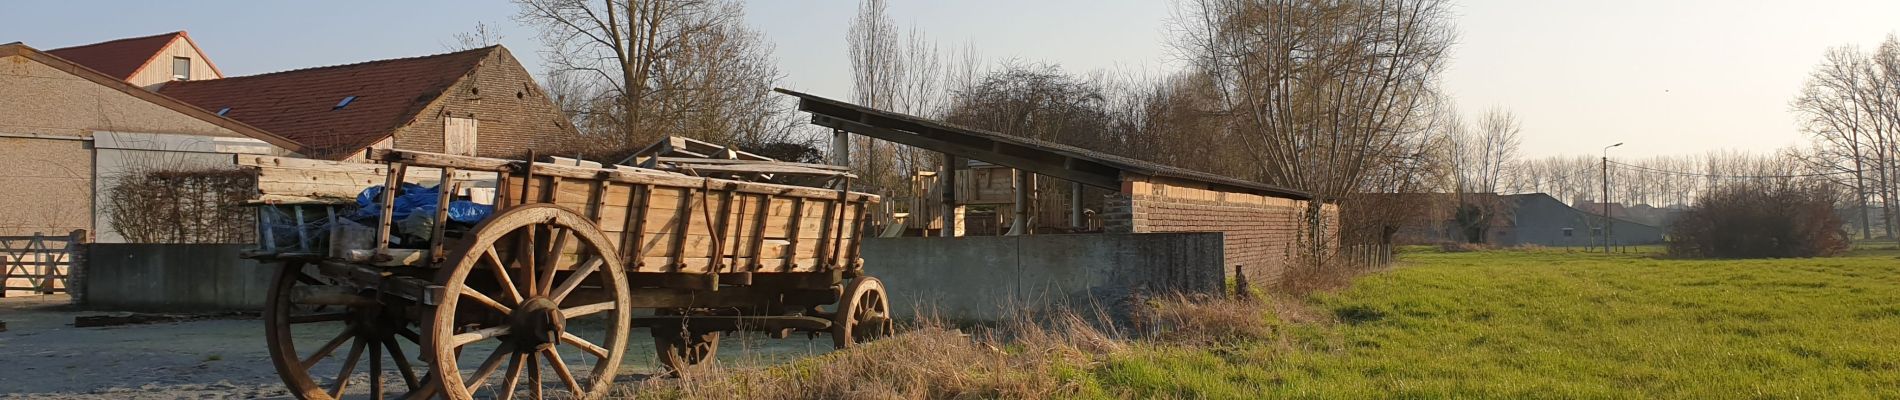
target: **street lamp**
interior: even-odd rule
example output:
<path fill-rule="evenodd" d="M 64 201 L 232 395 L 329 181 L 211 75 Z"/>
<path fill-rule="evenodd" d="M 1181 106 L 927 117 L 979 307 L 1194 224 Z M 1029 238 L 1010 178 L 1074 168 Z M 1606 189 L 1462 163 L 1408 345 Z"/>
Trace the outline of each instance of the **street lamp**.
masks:
<path fill-rule="evenodd" d="M 1624 143 L 1620 142 L 1612 145 L 1606 146 L 1602 149 L 1602 195 L 1600 202 L 1601 213 L 1604 219 L 1603 232 L 1604 253 L 1610 253 L 1613 219 L 1610 214 L 1609 189 L 1609 179 L 1607 163 L 1607 151 L 1611 148 L 1622 146 Z"/>

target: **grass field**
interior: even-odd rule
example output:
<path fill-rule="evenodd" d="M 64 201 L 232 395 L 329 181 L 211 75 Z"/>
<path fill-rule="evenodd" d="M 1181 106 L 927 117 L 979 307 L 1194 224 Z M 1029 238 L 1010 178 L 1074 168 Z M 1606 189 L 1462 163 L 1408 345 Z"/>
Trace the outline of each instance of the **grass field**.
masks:
<path fill-rule="evenodd" d="M 1349 290 L 1312 296 L 1310 306 L 1333 317 L 1331 322 L 1301 323 L 1276 322 L 1279 339 L 1205 347 L 1143 345 L 1111 355 L 1094 372 L 1085 392 L 1113 397 L 1252 398 L 1262 396 L 1316 398 L 1900 398 L 1900 262 L 1894 251 L 1859 251 L 1847 258 L 1750 260 L 1666 260 L 1647 255 L 1608 255 L 1542 251 L 1492 251 L 1463 253 L 1415 252 L 1401 256 L 1402 267 L 1360 278 Z"/>
<path fill-rule="evenodd" d="M 1419 250 L 1403 254 L 1397 267 L 1359 277 L 1346 289 L 1269 302 L 1156 302 L 1156 333 L 1108 335 L 1082 324 L 1042 321 L 1002 328 L 1001 334 L 966 336 L 953 329 L 926 326 L 867 346 L 760 370 L 738 370 L 701 379 L 649 381 L 637 396 L 648 398 L 1286 398 L 1565 398 L 1900 398 L 1900 252 L 1889 247 L 1836 258 L 1764 260 L 1672 260 L 1648 254 L 1593 254 L 1554 250 L 1447 253 Z"/>

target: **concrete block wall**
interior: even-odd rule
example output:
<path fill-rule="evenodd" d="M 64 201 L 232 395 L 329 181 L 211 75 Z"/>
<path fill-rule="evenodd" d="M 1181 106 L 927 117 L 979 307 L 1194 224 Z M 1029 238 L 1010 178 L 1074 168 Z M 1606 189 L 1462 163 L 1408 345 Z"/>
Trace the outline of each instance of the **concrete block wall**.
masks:
<path fill-rule="evenodd" d="M 1125 179 L 1121 193 L 1110 195 L 1102 218 L 1109 233 L 1217 232 L 1224 234 L 1225 273 L 1231 276 L 1235 265 L 1243 266 L 1248 278 L 1256 283 L 1275 282 L 1298 257 L 1306 223 L 1307 201 L 1208 189 L 1205 185 L 1159 178 L 1141 180 Z M 1338 226 L 1338 210 L 1336 205 L 1324 204 L 1322 210 L 1325 226 Z M 1337 246 L 1337 233 L 1333 230 L 1326 240 Z"/>
<path fill-rule="evenodd" d="M 1086 234 L 937 238 L 915 237 L 865 239 L 862 249 L 867 274 L 882 279 L 889 291 L 894 313 L 903 318 L 922 315 L 956 321 L 1003 321 L 1022 311 L 1060 305 L 1082 313 L 1103 312 L 1118 316 L 1135 294 L 1198 293 L 1218 295 L 1223 289 L 1221 233 L 1172 233 L 1168 234 Z"/>
<path fill-rule="evenodd" d="M 262 310 L 275 269 L 238 256 L 249 245 L 229 244 L 124 244 L 96 243 L 87 245 L 85 263 L 76 281 L 80 292 L 74 301 L 85 308 L 119 311 L 193 312 L 235 310 Z"/>

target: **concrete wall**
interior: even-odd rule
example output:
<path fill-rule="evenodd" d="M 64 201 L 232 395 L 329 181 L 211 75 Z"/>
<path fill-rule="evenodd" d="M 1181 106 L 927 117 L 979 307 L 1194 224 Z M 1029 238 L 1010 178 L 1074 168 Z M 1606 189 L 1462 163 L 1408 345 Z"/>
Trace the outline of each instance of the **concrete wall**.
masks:
<path fill-rule="evenodd" d="M 224 244 L 102 244 L 90 244 L 86 251 L 86 263 L 78 274 L 78 297 L 82 306 L 93 309 L 139 311 L 176 311 L 257 310 L 263 308 L 273 271 L 251 260 L 239 258 L 239 252 L 248 245 Z"/>
<path fill-rule="evenodd" d="M 1290 199 L 1209 189 L 1202 184 L 1159 178 L 1124 178 L 1122 193 L 1110 195 L 1102 218 L 1106 229 L 1112 233 L 1188 232 L 1221 232 L 1226 234 L 1224 244 L 1225 266 L 1242 265 L 1249 277 L 1257 282 L 1275 282 L 1298 256 L 1300 239 L 1307 225 L 1305 217 L 1309 202 Z M 1338 210 L 1336 205 L 1326 204 L 1321 208 L 1326 227 L 1338 227 Z M 1334 229 L 1325 236 L 1336 248 L 1338 231 Z"/>
<path fill-rule="evenodd" d="M 1157 233 L 1153 234 L 1101 234 L 926 238 L 916 237 L 867 239 L 862 248 L 868 274 L 882 280 L 889 289 L 894 313 L 903 318 L 923 314 L 958 321 L 997 321 L 1008 317 L 1011 310 L 1061 304 L 1087 309 L 1119 310 L 1129 295 L 1138 292 L 1184 292 L 1217 293 L 1224 289 L 1222 233 Z"/>

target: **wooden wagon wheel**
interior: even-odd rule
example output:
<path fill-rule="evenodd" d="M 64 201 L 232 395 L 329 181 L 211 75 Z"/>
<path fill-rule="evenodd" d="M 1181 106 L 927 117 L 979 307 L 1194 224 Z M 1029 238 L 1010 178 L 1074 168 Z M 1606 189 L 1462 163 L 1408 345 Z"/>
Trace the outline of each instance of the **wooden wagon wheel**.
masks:
<path fill-rule="evenodd" d="M 836 348 L 841 349 L 891 335 L 895 332 L 893 320 L 889 311 L 889 305 L 884 286 L 879 279 L 867 276 L 861 276 L 854 279 L 844 287 L 842 296 L 832 317 L 831 335 Z"/>
<path fill-rule="evenodd" d="M 340 399 L 359 372 L 367 376 L 368 396 L 374 399 L 395 398 L 410 399 L 431 397 L 436 387 L 422 376 L 408 355 L 421 353 L 420 337 L 403 311 L 404 304 L 394 299 L 376 299 L 373 292 L 360 293 L 346 286 L 331 285 L 303 263 L 291 262 L 277 270 L 264 312 L 269 353 L 276 370 L 294 397 L 309 400 Z M 340 363 L 332 361 L 345 344 L 349 345 Z M 400 378 L 401 386 L 392 393 L 389 381 Z M 297 302 L 301 300 L 331 303 L 320 306 Z M 300 336 L 308 346 L 298 348 Z M 333 378 L 327 386 L 317 380 Z"/>
<path fill-rule="evenodd" d="M 672 376 L 684 376 L 690 367 L 714 359 L 717 353 L 721 332 L 715 331 L 692 332 L 682 323 L 677 327 L 654 327 L 650 329 L 657 357 L 665 373 Z M 662 315 L 679 315 L 676 313 L 662 312 Z"/>
<path fill-rule="evenodd" d="M 622 264 L 607 237 L 585 218 L 559 206 L 540 204 L 514 208 L 489 218 L 466 237 L 460 250 L 439 272 L 438 282 L 443 292 L 426 333 L 432 346 L 435 376 L 449 399 L 471 399 L 476 392 L 488 391 L 505 400 L 525 390 L 532 399 L 553 396 L 586 399 L 602 398 L 610 389 L 621 360 L 630 322 L 631 298 Z M 473 371 L 462 370 L 464 353 L 480 363 Z M 506 360 L 502 381 L 493 385 L 489 378 L 501 369 Z M 556 376 L 544 380 L 542 360 Z M 587 327 L 598 328 L 599 332 L 581 332 Z"/>

